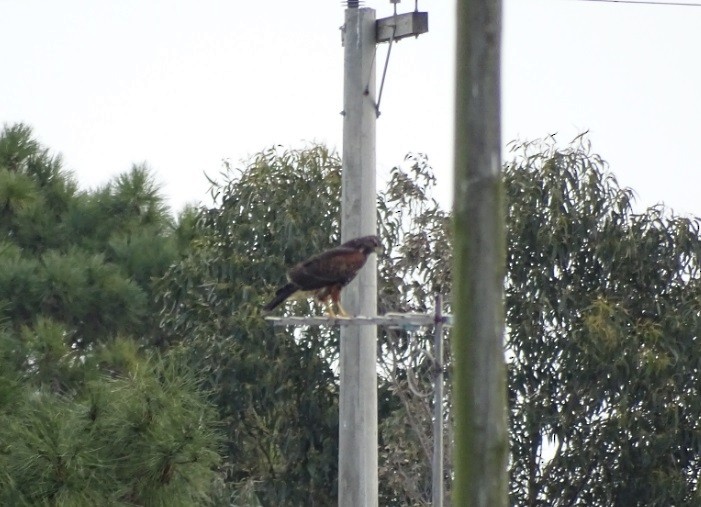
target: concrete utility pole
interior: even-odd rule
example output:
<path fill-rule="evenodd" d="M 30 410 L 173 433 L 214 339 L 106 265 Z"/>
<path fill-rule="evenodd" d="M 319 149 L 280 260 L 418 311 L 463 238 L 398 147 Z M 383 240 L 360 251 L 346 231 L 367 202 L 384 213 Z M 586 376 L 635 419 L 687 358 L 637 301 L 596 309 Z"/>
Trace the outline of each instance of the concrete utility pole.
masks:
<path fill-rule="evenodd" d="M 348 0 L 343 29 L 344 61 L 344 101 L 341 234 L 343 242 L 359 236 L 377 234 L 375 145 L 376 139 L 376 119 L 379 113 L 375 87 L 375 45 L 379 42 L 393 42 L 403 37 L 416 36 L 429 30 L 427 13 L 417 12 L 393 16 L 376 21 L 374 9 L 359 7 L 359 0 Z M 339 475 L 338 486 L 340 507 L 374 507 L 378 505 L 378 455 L 376 350 L 377 346 L 377 325 L 341 326 L 339 428 Z M 357 277 L 344 291 L 343 304 L 352 315 L 373 318 L 377 311 L 377 287 L 376 258 L 372 255 Z"/>
<path fill-rule="evenodd" d="M 367 8 L 358 8 L 358 2 L 350 2 L 345 12 L 344 36 L 344 108 L 342 166 L 342 206 L 341 229 L 342 242 L 359 236 L 377 234 L 376 209 L 375 124 L 376 126 L 374 53 L 375 47 L 375 10 Z M 352 327 L 348 326 L 341 327 L 340 339 L 339 463 L 338 507 L 376 507 L 378 503 L 378 470 L 376 345 L 377 327 L 373 325 Z M 371 256 L 356 278 L 343 292 L 343 305 L 351 315 L 375 316 L 377 311 L 376 256 Z"/>
<path fill-rule="evenodd" d="M 454 289 L 453 300 L 454 322 L 452 341 L 454 356 L 454 415 L 455 433 L 453 505 L 464 507 L 507 507 L 507 486 L 508 482 L 507 467 L 508 447 L 506 409 L 506 375 L 503 339 L 504 327 L 503 294 L 505 262 L 505 236 L 501 170 L 500 101 L 501 0 L 464 0 L 457 3 L 457 31 L 454 207 Z"/>

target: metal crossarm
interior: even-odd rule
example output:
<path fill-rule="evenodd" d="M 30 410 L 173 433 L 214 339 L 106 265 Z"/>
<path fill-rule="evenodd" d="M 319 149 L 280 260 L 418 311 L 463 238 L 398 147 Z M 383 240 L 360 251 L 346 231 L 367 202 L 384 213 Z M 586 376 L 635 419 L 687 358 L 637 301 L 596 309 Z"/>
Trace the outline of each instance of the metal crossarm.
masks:
<path fill-rule="evenodd" d="M 453 316 L 442 314 L 442 299 L 441 295 L 436 295 L 435 310 L 433 314 L 411 313 L 389 313 L 379 316 L 357 316 L 346 318 L 323 316 L 267 316 L 266 320 L 274 326 L 364 326 L 371 325 L 410 332 L 422 327 L 434 326 L 434 355 L 429 354 L 434 363 L 434 414 L 433 418 L 434 444 L 432 460 L 432 497 L 434 506 L 439 507 L 443 505 L 444 488 L 443 445 L 444 405 L 444 392 L 443 387 L 444 379 L 443 326 L 452 327 Z"/>
<path fill-rule="evenodd" d="M 265 318 L 274 326 L 352 326 L 375 325 L 398 329 L 435 325 L 440 322 L 445 326 L 452 326 L 452 316 L 446 315 L 438 317 L 434 314 L 404 313 L 389 313 L 384 315 L 374 317 L 362 316 L 358 316 L 347 318 L 343 318 L 323 316 L 287 316 L 279 317 L 269 316 Z"/>

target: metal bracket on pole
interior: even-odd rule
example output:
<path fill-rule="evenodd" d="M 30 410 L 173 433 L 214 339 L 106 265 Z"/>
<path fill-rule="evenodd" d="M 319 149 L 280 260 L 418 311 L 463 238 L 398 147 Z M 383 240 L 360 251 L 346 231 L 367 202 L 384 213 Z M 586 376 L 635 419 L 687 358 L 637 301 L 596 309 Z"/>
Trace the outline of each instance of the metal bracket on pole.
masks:
<path fill-rule="evenodd" d="M 393 43 L 398 40 L 410 36 L 419 37 L 417 36 L 428 31 L 428 13 L 415 11 L 410 13 L 400 14 L 396 14 L 396 3 L 400 0 L 391 0 L 395 8 L 395 12 L 393 16 L 377 20 L 375 24 L 376 28 L 376 43 L 388 42 L 389 46 L 382 75 L 378 97 L 375 106 L 377 118 L 380 116 L 380 105 L 390 56 Z"/>
<path fill-rule="evenodd" d="M 411 36 L 417 37 L 421 34 L 428 32 L 428 12 L 410 12 L 379 19 L 376 22 L 376 41 L 380 43 L 399 40 Z"/>
<path fill-rule="evenodd" d="M 390 40 L 396 41 L 408 37 L 417 37 L 422 34 L 428 32 L 428 12 L 414 12 L 399 14 L 376 20 L 376 42 L 381 43 L 390 42 Z M 345 34 L 342 30 L 342 46 L 345 46 Z"/>

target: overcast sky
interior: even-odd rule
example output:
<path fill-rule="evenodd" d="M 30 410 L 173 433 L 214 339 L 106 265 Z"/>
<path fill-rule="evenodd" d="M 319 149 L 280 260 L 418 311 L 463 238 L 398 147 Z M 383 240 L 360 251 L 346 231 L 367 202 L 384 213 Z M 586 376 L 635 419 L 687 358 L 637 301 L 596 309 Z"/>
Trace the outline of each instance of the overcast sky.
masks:
<path fill-rule="evenodd" d="M 341 150 L 342 68 L 343 53 L 339 35 L 344 13 L 340 0 L 243 2 L 230 0 L 123 0 L 103 3 L 92 0 L 0 0 L 0 123 L 24 122 L 32 126 L 39 140 L 60 154 L 83 188 L 98 186 L 135 163 L 146 162 L 154 171 L 173 207 L 205 199 L 208 185 L 203 173 L 217 175 L 223 158 L 235 163 L 274 143 L 296 148 L 315 140 Z M 594 149 L 606 159 L 622 185 L 634 188 L 641 206 L 662 202 L 682 213 L 700 215 L 698 149 L 701 130 L 701 64 L 701 8 L 565 0 L 504 0 L 502 96 L 503 141 L 539 138 L 555 133 L 562 144 L 587 129 Z M 419 9 L 429 11 L 429 34 L 397 43 L 392 51 L 377 129 L 378 171 L 383 175 L 409 151 L 426 152 L 439 178 L 441 199 L 448 205 L 451 194 L 455 15 L 455 0 L 419 0 Z M 388 0 L 365 1 L 381 17 L 392 15 Z M 387 47 L 378 47 L 378 85 Z M 399 13 L 414 9 L 413 0 L 399 3 Z"/>

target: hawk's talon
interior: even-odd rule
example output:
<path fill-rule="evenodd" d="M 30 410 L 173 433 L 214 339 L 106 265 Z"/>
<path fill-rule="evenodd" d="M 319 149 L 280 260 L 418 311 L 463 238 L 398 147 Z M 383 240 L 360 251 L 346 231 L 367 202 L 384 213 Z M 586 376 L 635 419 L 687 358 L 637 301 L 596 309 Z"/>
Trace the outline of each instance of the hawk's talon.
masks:
<path fill-rule="evenodd" d="M 335 304 L 337 305 L 338 313 L 339 316 L 345 318 L 350 318 L 350 316 L 341 305 L 339 301 Z"/>
<path fill-rule="evenodd" d="M 327 304 L 326 309 L 326 313 L 329 318 L 333 319 L 337 318 L 337 317 L 333 310 L 333 305 L 331 304 Z"/>

